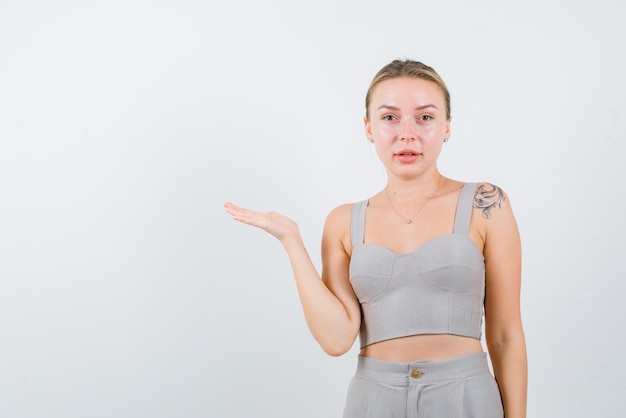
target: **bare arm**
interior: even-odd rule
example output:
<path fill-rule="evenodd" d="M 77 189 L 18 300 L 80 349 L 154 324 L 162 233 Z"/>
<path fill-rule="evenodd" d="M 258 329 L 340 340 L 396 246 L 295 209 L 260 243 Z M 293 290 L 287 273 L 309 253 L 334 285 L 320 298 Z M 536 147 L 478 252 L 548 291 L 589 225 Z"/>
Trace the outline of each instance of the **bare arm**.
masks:
<path fill-rule="evenodd" d="M 480 220 L 484 234 L 484 251 L 486 266 L 486 287 L 485 310 L 486 340 L 494 371 L 501 393 L 506 418 L 526 418 L 527 386 L 527 363 L 525 339 L 522 325 L 520 308 L 521 268 L 521 247 L 518 229 L 507 197 L 499 188 L 485 183 L 478 186 L 473 207 L 480 210 Z"/>
<path fill-rule="evenodd" d="M 345 248 L 345 230 L 347 224 L 349 229 L 349 219 L 348 207 L 340 207 L 329 214 L 324 230 L 322 246 L 323 280 L 322 280 L 305 248 L 296 223 L 290 219 L 275 212 L 264 213 L 241 208 L 231 203 L 225 203 L 225 209 L 236 220 L 262 229 L 274 236 L 280 241 L 287 253 L 293 270 L 299 295 L 309 329 L 324 351 L 331 355 L 340 355 L 348 351 L 354 343 L 360 324 L 360 311 L 359 306 L 348 280 L 349 257 Z"/>

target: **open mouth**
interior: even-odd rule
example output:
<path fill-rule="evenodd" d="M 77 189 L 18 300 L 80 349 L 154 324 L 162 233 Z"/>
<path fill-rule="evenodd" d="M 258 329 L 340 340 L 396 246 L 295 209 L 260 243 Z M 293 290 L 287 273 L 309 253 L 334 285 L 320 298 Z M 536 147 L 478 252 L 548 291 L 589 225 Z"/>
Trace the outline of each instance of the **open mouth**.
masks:
<path fill-rule="evenodd" d="M 406 150 L 401 150 L 395 154 L 395 158 L 396 158 L 401 162 L 406 163 L 410 163 L 420 158 L 421 153 L 416 151 Z"/>

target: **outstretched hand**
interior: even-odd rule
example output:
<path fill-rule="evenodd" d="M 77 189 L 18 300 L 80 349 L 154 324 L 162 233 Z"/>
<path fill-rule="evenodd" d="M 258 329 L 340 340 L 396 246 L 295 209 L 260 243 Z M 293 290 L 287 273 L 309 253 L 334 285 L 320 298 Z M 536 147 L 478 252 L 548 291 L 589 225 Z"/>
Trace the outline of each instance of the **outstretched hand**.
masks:
<path fill-rule="evenodd" d="M 232 215 L 234 220 L 253 226 L 260 228 L 274 236 L 282 242 L 285 238 L 292 237 L 297 237 L 299 234 L 297 224 L 289 218 L 272 211 L 265 213 L 239 207 L 230 202 L 224 203 L 225 211 Z"/>

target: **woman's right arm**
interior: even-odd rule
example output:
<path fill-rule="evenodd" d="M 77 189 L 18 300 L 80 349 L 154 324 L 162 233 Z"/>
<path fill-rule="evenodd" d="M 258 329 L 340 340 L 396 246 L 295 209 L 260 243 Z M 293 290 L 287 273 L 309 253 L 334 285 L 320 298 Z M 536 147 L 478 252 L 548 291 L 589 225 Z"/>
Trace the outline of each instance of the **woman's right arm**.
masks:
<path fill-rule="evenodd" d="M 230 203 L 225 203 L 225 209 L 236 220 L 260 228 L 277 237 L 287 252 L 294 274 L 299 295 L 307 323 L 312 334 L 326 353 L 335 356 L 343 354 L 352 347 L 360 327 L 360 309 L 358 301 L 349 282 L 349 265 L 350 257 L 348 253 L 351 207 L 347 205 L 338 207 L 329 214 L 326 220 L 322 241 L 322 262 L 323 266 L 321 278 L 305 248 L 296 223 L 290 219 L 275 212 L 263 213 L 237 207 Z"/>

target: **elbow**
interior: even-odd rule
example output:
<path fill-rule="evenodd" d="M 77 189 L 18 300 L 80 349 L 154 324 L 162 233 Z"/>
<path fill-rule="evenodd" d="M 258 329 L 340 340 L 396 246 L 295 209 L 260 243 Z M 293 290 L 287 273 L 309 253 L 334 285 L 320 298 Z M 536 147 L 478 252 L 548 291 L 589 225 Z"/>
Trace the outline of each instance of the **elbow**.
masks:
<path fill-rule="evenodd" d="M 360 321 L 355 324 L 351 324 L 348 326 L 335 327 L 322 330 L 316 330 L 319 332 L 313 332 L 313 336 L 325 353 L 333 357 L 339 357 L 351 350 L 357 338 L 360 327 Z"/>
<path fill-rule="evenodd" d="M 490 332 L 486 337 L 486 343 L 490 352 L 496 353 L 505 349 L 512 347 L 521 347 L 525 348 L 525 337 L 521 326 L 506 332 L 496 333 Z"/>
<path fill-rule="evenodd" d="M 338 357 L 343 355 L 344 354 L 349 350 L 342 347 L 338 347 L 334 346 L 330 347 L 322 346 L 323 351 L 330 356 L 334 357 Z"/>
<path fill-rule="evenodd" d="M 350 350 L 352 346 L 354 341 L 330 341 L 325 343 L 320 343 L 321 347 L 325 353 L 333 357 L 337 357 L 341 356 L 346 353 Z"/>

